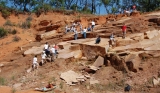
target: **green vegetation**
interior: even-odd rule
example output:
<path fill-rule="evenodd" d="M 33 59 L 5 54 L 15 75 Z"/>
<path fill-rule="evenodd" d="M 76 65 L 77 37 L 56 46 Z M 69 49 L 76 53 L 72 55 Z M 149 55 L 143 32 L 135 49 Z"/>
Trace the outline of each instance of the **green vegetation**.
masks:
<path fill-rule="evenodd" d="M 9 20 L 7 20 L 4 25 L 5 26 L 13 26 L 12 22 Z"/>
<path fill-rule="evenodd" d="M 6 82 L 5 78 L 1 77 L 0 78 L 0 85 L 5 85 L 6 83 Z"/>
<path fill-rule="evenodd" d="M 16 93 L 16 89 L 14 87 L 11 91 L 11 93 Z"/>
<path fill-rule="evenodd" d="M 65 12 L 66 10 L 69 11 L 75 11 L 87 14 L 89 13 L 93 14 L 97 13 L 96 14 L 100 13 L 102 4 L 104 6 L 107 13 L 110 14 L 114 14 L 120 12 L 119 10 L 121 10 L 121 12 L 126 9 L 131 9 L 134 4 L 136 5 L 137 10 L 141 11 L 142 12 L 147 12 L 151 11 L 158 10 L 160 9 L 160 0 L 1 0 L 0 3 L 0 10 L 4 18 L 8 18 L 8 17 L 11 13 L 12 12 L 16 14 L 17 15 L 20 13 L 28 12 L 29 14 L 32 12 L 37 13 L 35 14 L 39 15 L 42 13 L 46 13 L 50 11 L 62 12 L 65 14 L 71 14 L 71 12 Z"/>
<path fill-rule="evenodd" d="M 3 29 L 5 28 L 0 27 L 0 38 L 1 38 L 7 35 L 7 33 L 8 35 L 7 30 Z"/>
<path fill-rule="evenodd" d="M 14 36 L 13 39 L 14 42 L 19 42 L 17 41 L 21 40 L 21 38 L 17 36 Z"/>
<path fill-rule="evenodd" d="M 25 22 L 22 22 L 22 24 L 19 24 L 19 28 L 20 27 L 23 29 L 29 29 L 31 26 L 32 17 L 30 15 L 26 20 Z"/>
<path fill-rule="evenodd" d="M 9 17 L 11 13 L 7 10 L 5 9 L 1 11 L 2 15 L 5 19 Z"/>
<path fill-rule="evenodd" d="M 63 82 L 60 82 L 59 86 L 61 90 L 62 88 L 63 90 Z"/>

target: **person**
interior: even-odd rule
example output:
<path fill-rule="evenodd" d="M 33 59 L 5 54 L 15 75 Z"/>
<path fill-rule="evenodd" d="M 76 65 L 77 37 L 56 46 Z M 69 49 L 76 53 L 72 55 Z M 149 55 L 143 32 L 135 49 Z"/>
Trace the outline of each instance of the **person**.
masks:
<path fill-rule="evenodd" d="M 48 42 L 46 42 L 44 46 L 44 50 L 46 54 L 47 53 L 49 45 L 48 46 Z"/>
<path fill-rule="evenodd" d="M 122 34 L 123 34 L 122 38 L 124 39 L 126 36 L 126 32 L 127 26 L 126 28 L 125 22 L 122 27 Z"/>
<path fill-rule="evenodd" d="M 53 85 L 55 84 L 47 83 L 49 84 L 45 87 L 48 88 L 53 88 Z"/>
<path fill-rule="evenodd" d="M 55 53 L 58 54 L 58 48 L 59 48 L 56 43 L 54 47 L 55 49 Z"/>
<path fill-rule="evenodd" d="M 112 31 L 112 33 L 109 40 L 109 46 L 113 46 L 115 43 L 114 37 L 114 33 Z"/>
<path fill-rule="evenodd" d="M 95 22 L 93 21 L 91 22 L 92 28 L 91 26 L 92 30 L 93 31 L 95 24 Z"/>
<path fill-rule="evenodd" d="M 74 34 L 74 39 L 77 40 L 78 34 L 77 30 L 76 29 L 75 27 Z"/>
<path fill-rule="evenodd" d="M 53 62 L 56 57 L 56 53 L 55 46 L 54 46 L 50 49 L 51 53 L 51 62 Z"/>
<path fill-rule="evenodd" d="M 35 55 L 33 59 L 33 67 L 34 69 L 38 69 L 38 64 L 37 59 L 37 55 Z"/>
<path fill-rule="evenodd" d="M 75 28 L 76 27 L 71 26 L 71 27 L 70 31 L 74 32 Z"/>
<path fill-rule="evenodd" d="M 91 31 L 91 26 L 89 25 L 87 29 L 87 31 Z"/>
<path fill-rule="evenodd" d="M 125 92 L 129 92 L 131 88 L 131 87 L 128 83 L 127 85 L 124 89 Z"/>
<path fill-rule="evenodd" d="M 42 62 L 43 65 L 46 61 L 47 54 L 46 56 L 45 51 L 43 51 L 41 55 L 42 59 L 41 63 Z"/>
<path fill-rule="evenodd" d="M 83 37 L 86 38 L 87 27 L 86 29 L 86 26 L 83 30 Z"/>
<path fill-rule="evenodd" d="M 135 3 L 132 7 L 132 11 L 136 11 L 136 6 Z"/>
<path fill-rule="evenodd" d="M 80 25 L 80 31 L 84 30 L 83 29 L 83 25 L 81 23 Z"/>
<path fill-rule="evenodd" d="M 67 24 L 65 28 L 65 33 L 69 32 L 70 31 L 70 27 L 69 29 Z"/>
<path fill-rule="evenodd" d="M 101 40 L 100 36 L 97 36 L 95 44 L 99 44 Z"/>
<path fill-rule="evenodd" d="M 110 36 L 110 40 L 114 41 L 114 33 L 112 32 Z"/>
<path fill-rule="evenodd" d="M 131 13 L 129 9 L 128 10 L 124 10 L 125 14 L 128 16 L 130 16 L 130 12 Z"/>

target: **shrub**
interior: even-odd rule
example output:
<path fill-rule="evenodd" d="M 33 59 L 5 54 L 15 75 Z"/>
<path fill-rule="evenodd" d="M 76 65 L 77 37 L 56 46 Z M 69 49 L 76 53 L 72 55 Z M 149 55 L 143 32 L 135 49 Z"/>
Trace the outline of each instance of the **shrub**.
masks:
<path fill-rule="evenodd" d="M 31 25 L 30 21 L 25 21 L 27 22 L 24 22 L 19 26 L 23 29 L 27 29 L 31 27 Z"/>
<path fill-rule="evenodd" d="M 17 30 L 15 29 L 7 28 L 6 30 L 8 34 L 13 34 L 14 36 L 17 32 Z"/>
<path fill-rule="evenodd" d="M 21 38 L 17 36 L 14 36 L 13 39 L 14 42 L 19 42 L 17 41 L 21 40 Z"/>
<path fill-rule="evenodd" d="M 6 30 L 4 28 L 0 27 L 0 38 L 1 38 L 7 35 L 8 34 Z"/>
<path fill-rule="evenodd" d="M 17 30 L 15 29 L 13 30 L 12 30 L 11 34 L 13 34 L 13 35 L 17 33 Z"/>
<path fill-rule="evenodd" d="M 13 26 L 12 22 L 9 20 L 7 20 L 4 25 L 5 26 Z"/>
<path fill-rule="evenodd" d="M 5 85 L 6 83 L 5 79 L 1 77 L 0 78 L 0 85 Z"/>
<path fill-rule="evenodd" d="M 10 12 L 5 9 L 4 9 L 0 12 L 2 13 L 2 17 L 6 18 L 5 19 L 9 17 L 10 16 Z"/>
<path fill-rule="evenodd" d="M 28 21 L 32 21 L 32 17 L 30 16 L 25 20 Z"/>

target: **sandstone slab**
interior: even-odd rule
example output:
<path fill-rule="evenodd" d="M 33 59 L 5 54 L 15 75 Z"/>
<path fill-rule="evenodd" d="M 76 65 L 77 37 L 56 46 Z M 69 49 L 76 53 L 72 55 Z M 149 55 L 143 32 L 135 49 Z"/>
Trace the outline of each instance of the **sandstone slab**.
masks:
<path fill-rule="evenodd" d="M 138 55 L 134 54 L 129 54 L 131 55 L 126 56 L 125 61 L 127 66 L 130 71 L 137 72 L 141 61 L 141 59 Z"/>
<path fill-rule="evenodd" d="M 160 78 L 157 79 L 153 78 L 153 85 L 155 86 L 160 84 Z"/>
<path fill-rule="evenodd" d="M 79 79 L 79 81 L 83 80 L 82 81 L 84 80 L 84 76 L 75 72 L 71 70 L 68 71 L 63 73 L 61 73 L 60 78 L 66 81 L 66 84 L 71 85 L 76 85 L 76 82 L 77 84 Z"/>
<path fill-rule="evenodd" d="M 35 54 L 33 55 L 41 54 L 43 52 L 44 46 L 42 45 L 39 47 L 35 47 L 35 46 L 29 49 L 24 52 L 24 55 L 28 55 Z"/>
<path fill-rule="evenodd" d="M 57 44 L 60 49 L 69 49 L 71 45 L 70 43 L 66 42 L 61 42 Z"/>
<path fill-rule="evenodd" d="M 74 57 L 75 58 L 81 58 L 82 57 L 82 53 L 81 50 L 72 51 L 63 49 L 64 50 L 59 50 L 58 58 L 62 58 L 66 59 Z"/>
<path fill-rule="evenodd" d="M 104 66 L 104 58 L 100 56 L 99 56 L 94 63 L 93 66 L 98 67 L 102 66 L 103 64 Z"/>

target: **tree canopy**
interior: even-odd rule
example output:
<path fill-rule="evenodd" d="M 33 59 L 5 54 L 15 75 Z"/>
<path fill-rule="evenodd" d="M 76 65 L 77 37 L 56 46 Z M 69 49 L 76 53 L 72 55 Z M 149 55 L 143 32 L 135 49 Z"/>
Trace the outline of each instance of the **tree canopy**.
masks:
<path fill-rule="evenodd" d="M 136 5 L 137 9 L 138 10 L 142 12 L 146 12 L 153 11 L 157 9 L 160 9 L 160 0 L 0 0 L 0 7 L 3 8 L 10 8 L 18 10 L 18 11 L 33 12 L 40 10 L 40 9 L 44 11 L 48 11 L 54 9 L 70 10 L 82 12 L 87 13 L 97 14 L 100 13 L 101 9 L 100 9 L 102 5 L 105 8 L 106 12 L 106 13 L 110 14 L 119 12 L 119 10 L 132 9 L 130 8 L 134 5 Z"/>

